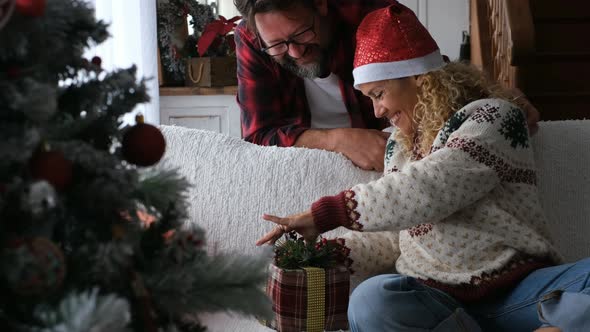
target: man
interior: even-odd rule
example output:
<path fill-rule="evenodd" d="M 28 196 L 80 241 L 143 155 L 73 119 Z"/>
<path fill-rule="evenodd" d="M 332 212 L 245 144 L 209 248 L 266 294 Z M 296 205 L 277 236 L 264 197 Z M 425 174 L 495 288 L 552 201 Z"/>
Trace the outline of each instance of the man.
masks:
<path fill-rule="evenodd" d="M 355 35 L 358 25 L 368 12 L 391 5 L 395 0 L 233 0 L 243 19 L 235 33 L 237 58 L 238 92 L 237 99 L 241 109 L 242 133 L 247 141 L 262 145 L 295 146 L 321 149 L 343 153 L 356 165 L 364 169 L 382 171 L 385 147 L 389 133 L 380 131 L 390 124 L 374 117 L 371 100 L 353 88 L 352 67 L 355 48 Z M 538 112 L 526 102 L 529 122 L 534 126 L 538 120 Z"/>

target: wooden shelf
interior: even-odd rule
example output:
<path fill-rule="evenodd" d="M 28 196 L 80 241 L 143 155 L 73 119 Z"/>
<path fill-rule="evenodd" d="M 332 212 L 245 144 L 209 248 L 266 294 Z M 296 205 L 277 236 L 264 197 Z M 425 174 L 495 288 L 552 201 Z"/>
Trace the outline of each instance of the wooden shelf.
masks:
<path fill-rule="evenodd" d="M 209 88 L 205 87 L 160 87 L 159 92 L 160 96 L 179 96 L 202 95 L 237 95 L 237 86 L 225 86 L 223 87 L 213 87 Z"/>

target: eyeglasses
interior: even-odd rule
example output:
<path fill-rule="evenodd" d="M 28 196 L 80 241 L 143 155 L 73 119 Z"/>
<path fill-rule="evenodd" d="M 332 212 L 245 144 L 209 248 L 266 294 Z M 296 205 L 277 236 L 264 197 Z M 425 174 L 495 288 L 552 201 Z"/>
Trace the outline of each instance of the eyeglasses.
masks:
<path fill-rule="evenodd" d="M 265 52 L 271 56 L 278 56 L 287 53 L 289 49 L 289 45 L 293 44 L 298 45 L 304 45 L 312 41 L 316 36 L 316 34 L 314 30 L 315 26 L 315 17 L 311 26 L 303 31 L 293 36 L 289 39 L 285 41 L 277 43 L 268 47 L 261 48 L 261 51 Z"/>

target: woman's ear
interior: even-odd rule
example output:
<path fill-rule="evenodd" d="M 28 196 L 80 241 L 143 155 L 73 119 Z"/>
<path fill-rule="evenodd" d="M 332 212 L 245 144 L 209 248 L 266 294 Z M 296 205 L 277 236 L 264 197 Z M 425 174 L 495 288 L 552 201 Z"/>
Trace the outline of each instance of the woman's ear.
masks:
<path fill-rule="evenodd" d="M 327 16 L 328 12 L 328 7 L 327 0 L 316 0 L 314 1 L 316 9 L 321 16 Z"/>

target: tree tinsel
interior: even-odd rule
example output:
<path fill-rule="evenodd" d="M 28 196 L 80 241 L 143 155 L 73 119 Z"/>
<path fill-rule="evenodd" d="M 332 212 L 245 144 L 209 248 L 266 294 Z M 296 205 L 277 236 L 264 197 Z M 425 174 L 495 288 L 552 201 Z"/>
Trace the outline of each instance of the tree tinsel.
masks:
<path fill-rule="evenodd" d="M 87 59 L 83 57 L 85 49 L 102 43 L 108 36 L 106 23 L 95 20 L 93 12 L 85 0 L 32 0 L 28 2 L 15 2 L 16 8 L 0 31 L 0 188 L 0 331 L 106 332 L 111 331 L 204 331 L 196 315 L 200 311 L 230 311 L 247 315 L 268 316 L 270 312 L 270 302 L 261 288 L 266 280 L 267 257 L 211 256 L 207 254 L 205 232 L 197 226 L 198 220 L 190 220 L 187 191 L 191 185 L 175 171 L 159 167 L 143 169 L 124 160 L 121 143 L 126 129 L 122 118 L 139 104 L 149 100 L 144 79 L 137 79 L 135 67 L 108 72 L 102 69 L 100 58 Z M 33 5 L 35 10 L 18 10 L 25 3 Z"/>

